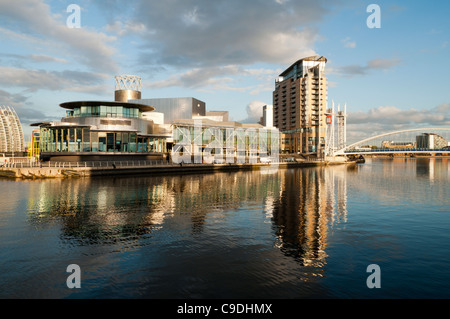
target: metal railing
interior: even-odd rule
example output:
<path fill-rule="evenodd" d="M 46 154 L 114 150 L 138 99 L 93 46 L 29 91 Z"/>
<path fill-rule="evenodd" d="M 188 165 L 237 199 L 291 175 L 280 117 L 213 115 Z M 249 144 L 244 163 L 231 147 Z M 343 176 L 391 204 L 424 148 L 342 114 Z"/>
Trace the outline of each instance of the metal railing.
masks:
<path fill-rule="evenodd" d="M 28 161 L 14 162 L 0 163 L 0 168 L 30 168 L 34 167 L 41 168 L 62 168 L 66 169 L 77 168 L 113 168 L 136 167 L 148 167 L 160 165 L 171 166 L 196 165 L 201 165 L 203 164 L 185 163 L 176 163 L 165 160 L 140 160 L 118 161 L 96 161 L 74 162 L 52 162 L 54 161 L 42 162 L 31 159 Z M 269 162 L 245 163 L 248 164 L 267 164 L 267 165 L 279 163 L 314 162 L 320 162 L 324 160 L 316 158 L 294 160 L 286 158 L 279 158 Z M 222 164 L 229 164 L 225 162 Z M 237 163 L 230 163 L 235 164 Z"/>
<path fill-rule="evenodd" d="M 84 167 L 96 168 L 100 168 L 135 167 L 149 166 L 162 165 L 179 165 L 165 160 L 133 160 L 131 161 L 97 161 L 75 162 L 41 162 L 37 161 L 21 162 L 9 162 L 2 165 L 2 167 L 7 168 L 28 168 L 35 167 L 58 168 L 80 168 Z"/>
<path fill-rule="evenodd" d="M 390 153 L 394 152 L 401 153 L 413 153 L 417 152 L 428 153 L 428 152 L 433 153 L 450 153 L 450 149 L 446 148 L 437 149 L 417 148 L 381 148 L 379 149 L 364 150 L 360 149 L 346 150 L 345 149 L 344 154 L 351 153 Z"/>

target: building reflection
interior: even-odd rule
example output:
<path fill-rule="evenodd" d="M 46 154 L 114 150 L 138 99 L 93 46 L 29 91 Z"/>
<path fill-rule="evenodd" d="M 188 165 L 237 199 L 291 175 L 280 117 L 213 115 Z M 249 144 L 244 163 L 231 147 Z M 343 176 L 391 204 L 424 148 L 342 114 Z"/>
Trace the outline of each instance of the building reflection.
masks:
<path fill-rule="evenodd" d="M 45 228 L 47 224 L 56 222 L 61 224 L 61 239 L 64 243 L 72 245 L 120 245 L 120 249 L 135 249 L 160 232 L 167 232 L 163 237 L 180 238 L 188 231 L 191 235 L 202 234 L 208 225 L 215 223 L 228 224 L 231 213 L 246 209 L 259 211 L 263 215 L 258 219 L 268 224 L 275 236 L 274 246 L 287 256 L 293 258 L 302 266 L 319 269 L 315 275 L 320 275 L 320 269 L 326 262 L 330 228 L 335 224 L 345 222 L 347 218 L 347 166 L 340 167 L 281 170 L 273 174 L 264 174 L 258 171 L 176 176 L 102 178 L 63 180 L 50 180 L 39 183 L 34 195 L 29 197 L 39 200 L 29 202 L 29 221 L 36 227 Z M 250 224 L 243 227 L 249 229 L 257 226 Z M 229 226 L 221 226 L 225 229 Z"/>
<path fill-rule="evenodd" d="M 37 227 L 57 221 L 62 225 L 62 237 L 76 239 L 84 243 L 112 243 L 120 241 L 137 239 L 141 236 L 161 227 L 165 218 L 173 211 L 174 200 L 169 191 L 168 183 L 163 180 L 148 185 L 141 179 L 113 178 L 109 179 L 49 180 L 41 183 L 37 191 L 39 200 L 35 203 L 29 203 L 29 221 Z"/>
<path fill-rule="evenodd" d="M 330 227 L 335 223 L 345 222 L 347 217 L 346 202 L 346 166 L 341 167 L 288 170 L 282 177 L 280 196 L 275 201 L 273 212 L 273 221 L 276 226 L 277 246 L 285 254 L 294 258 L 303 266 L 310 266 L 316 268 L 322 267 L 326 262 L 329 232 Z"/>
<path fill-rule="evenodd" d="M 449 173 L 448 169 L 449 167 L 449 158 L 445 157 L 437 158 L 430 157 L 432 158 L 417 159 L 416 171 L 416 175 L 422 177 L 428 178 L 431 182 L 437 179 L 442 179 L 442 177 L 448 177 Z"/>
<path fill-rule="evenodd" d="M 262 202 L 268 196 L 273 196 L 279 192 L 279 180 L 277 175 L 266 175 L 258 173 L 238 172 L 230 173 L 152 177 L 123 177 L 103 179 L 48 180 L 40 183 L 33 196 L 29 196 L 29 221 L 37 227 L 56 221 L 62 223 L 63 237 L 74 237 L 89 242 L 102 242 L 138 238 L 163 227 L 190 227 L 193 233 L 201 233 L 209 214 L 240 209 L 244 202 Z"/>

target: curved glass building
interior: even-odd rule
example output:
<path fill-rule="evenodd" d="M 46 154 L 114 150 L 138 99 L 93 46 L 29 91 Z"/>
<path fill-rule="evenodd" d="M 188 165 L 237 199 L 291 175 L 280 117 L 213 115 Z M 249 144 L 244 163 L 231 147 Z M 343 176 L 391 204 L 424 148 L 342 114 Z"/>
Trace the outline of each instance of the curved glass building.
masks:
<path fill-rule="evenodd" d="M 63 161 L 123 160 L 134 159 L 162 159 L 167 151 L 166 144 L 167 135 L 163 134 L 156 124 L 143 114 L 154 111 L 154 107 L 149 105 L 128 102 L 128 99 L 140 96 L 140 92 L 136 91 L 140 86 L 140 78 L 128 75 L 116 77 L 115 101 L 78 101 L 62 103 L 60 107 L 66 109 L 66 116 L 58 122 L 37 123 L 32 125 L 40 126 L 40 144 L 42 160 Z M 130 90 L 127 86 L 130 81 L 134 81 Z"/>
<path fill-rule="evenodd" d="M 10 107 L 6 106 L 0 106 L 0 152 L 24 152 L 24 139 L 22 127 L 19 119 L 14 109 Z"/>

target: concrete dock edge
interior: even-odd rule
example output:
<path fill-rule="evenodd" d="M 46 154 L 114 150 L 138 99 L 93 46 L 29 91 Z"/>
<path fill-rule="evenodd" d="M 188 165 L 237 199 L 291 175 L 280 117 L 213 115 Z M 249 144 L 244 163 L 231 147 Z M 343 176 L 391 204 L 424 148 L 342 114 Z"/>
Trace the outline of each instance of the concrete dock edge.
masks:
<path fill-rule="evenodd" d="M 0 177 L 20 179 L 68 178 L 82 177 L 133 175 L 146 175 L 179 174 L 206 173 L 230 171 L 272 169 L 282 169 L 300 167 L 309 167 L 330 165 L 337 164 L 349 164 L 349 162 L 339 162 L 337 163 L 325 161 L 305 161 L 303 162 L 297 162 L 269 164 L 256 163 L 254 164 L 181 164 L 158 165 L 115 167 L 80 167 L 64 168 L 46 167 L 12 168 L 0 168 Z"/>

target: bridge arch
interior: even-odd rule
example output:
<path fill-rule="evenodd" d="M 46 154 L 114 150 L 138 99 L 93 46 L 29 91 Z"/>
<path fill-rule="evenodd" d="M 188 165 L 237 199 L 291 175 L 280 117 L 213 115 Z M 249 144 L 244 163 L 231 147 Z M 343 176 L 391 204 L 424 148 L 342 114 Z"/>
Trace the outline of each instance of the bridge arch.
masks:
<path fill-rule="evenodd" d="M 415 129 L 408 129 L 396 131 L 393 131 L 386 133 L 381 134 L 364 139 L 352 144 L 345 147 L 334 152 L 334 155 L 345 155 L 346 152 L 354 149 L 368 142 L 385 137 L 404 133 L 416 132 L 429 133 L 438 134 L 443 132 L 445 130 L 446 134 L 450 134 L 450 128 L 417 128 Z M 446 141 L 449 141 L 448 137 Z"/>

